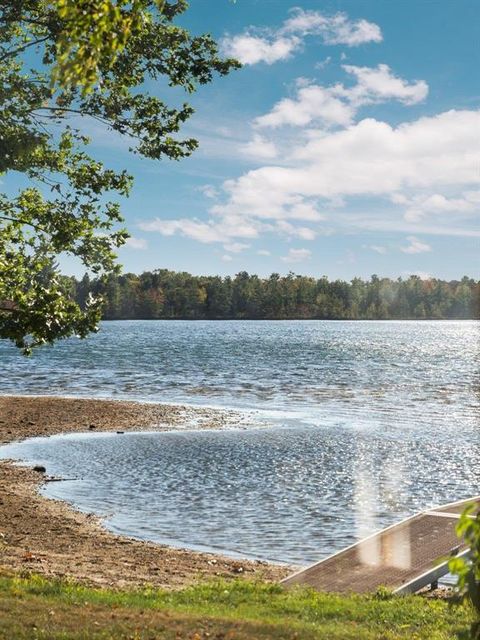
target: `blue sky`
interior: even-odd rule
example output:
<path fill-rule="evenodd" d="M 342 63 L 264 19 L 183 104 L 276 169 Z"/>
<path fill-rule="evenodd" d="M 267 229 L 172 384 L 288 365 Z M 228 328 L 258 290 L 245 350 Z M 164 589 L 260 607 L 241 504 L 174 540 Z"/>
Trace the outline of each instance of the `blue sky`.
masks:
<path fill-rule="evenodd" d="M 112 167 L 126 168 L 136 177 L 132 195 L 122 206 L 132 238 L 119 255 L 126 271 L 166 268 L 201 274 L 234 274 L 242 270 L 264 275 L 290 272 L 347 279 L 374 274 L 395 277 L 414 273 L 449 279 L 467 274 L 478 278 L 480 227 L 480 109 L 478 29 L 480 6 L 475 0 L 359 0 L 334 2 L 269 0 L 192 0 L 180 23 L 196 33 L 210 32 L 221 42 L 223 50 L 240 58 L 245 66 L 226 78 L 219 78 L 188 98 L 197 111 L 183 131 L 198 138 L 201 146 L 194 156 L 179 163 L 149 161 L 130 156 L 125 142 L 91 125 L 95 153 Z M 185 99 L 180 92 L 151 84 L 148 90 L 173 102 Z M 71 262 L 65 261 L 66 270 L 78 272 Z"/>

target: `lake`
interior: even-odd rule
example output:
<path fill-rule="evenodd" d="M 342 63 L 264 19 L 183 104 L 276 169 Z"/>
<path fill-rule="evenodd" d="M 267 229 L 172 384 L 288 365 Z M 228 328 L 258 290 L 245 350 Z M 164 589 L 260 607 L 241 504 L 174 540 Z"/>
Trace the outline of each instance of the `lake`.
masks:
<path fill-rule="evenodd" d="M 86 341 L 71 340 L 38 351 L 27 360 L 6 343 L 0 344 L 2 375 L 0 393 L 51 394 L 130 399 L 234 408 L 247 412 L 249 429 L 206 432 L 70 435 L 3 446 L 0 456 L 45 463 L 49 473 L 73 477 L 74 481 L 49 484 L 42 490 L 46 495 L 65 499 L 83 510 L 104 515 L 108 528 L 121 533 L 177 545 L 300 564 L 310 562 L 422 508 L 480 493 L 480 416 L 479 387 L 480 323 L 472 321 L 348 322 L 303 321 L 211 322 L 128 321 L 103 323 L 101 332 Z"/>

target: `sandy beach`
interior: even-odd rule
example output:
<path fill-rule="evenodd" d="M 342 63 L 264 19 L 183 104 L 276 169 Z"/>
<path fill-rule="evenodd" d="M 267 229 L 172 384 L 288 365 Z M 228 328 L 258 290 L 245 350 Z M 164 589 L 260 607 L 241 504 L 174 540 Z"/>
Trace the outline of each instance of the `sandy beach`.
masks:
<path fill-rule="evenodd" d="M 218 577 L 225 578 L 244 576 L 278 580 L 289 572 L 288 568 L 260 562 L 234 560 L 222 556 L 177 549 L 118 536 L 107 531 L 95 516 L 78 512 L 62 502 L 46 499 L 39 495 L 38 488 L 47 478 L 41 473 L 0 460 L 0 570 L 33 571 L 50 576 L 69 577 L 91 584 L 117 587 L 150 585 L 169 588 L 178 588 L 202 579 Z M 235 413 L 219 410 L 119 401 L 42 397 L 0 396 L 0 444 L 37 436 L 45 436 L 68 432 L 164 430 L 191 427 L 207 429 L 218 429 L 235 420 Z"/>

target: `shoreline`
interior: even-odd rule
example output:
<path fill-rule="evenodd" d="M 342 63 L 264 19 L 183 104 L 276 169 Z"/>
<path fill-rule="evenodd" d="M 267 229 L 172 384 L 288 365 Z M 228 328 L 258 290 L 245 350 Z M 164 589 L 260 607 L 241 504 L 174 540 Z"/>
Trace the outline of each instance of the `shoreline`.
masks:
<path fill-rule="evenodd" d="M 125 587 L 153 586 L 167 588 L 180 588 L 206 578 L 237 578 L 241 575 L 269 580 L 278 580 L 291 572 L 291 567 L 172 547 L 122 536 L 109 532 L 96 515 L 79 512 L 64 502 L 43 497 L 38 490 L 47 478 L 31 468 L 16 465 L 11 461 L 0 461 L 0 570 L 15 571 L 32 571 L 51 577 L 70 578 L 96 586 Z M 159 431 L 191 429 L 224 429 L 238 416 L 236 411 L 133 401 L 52 396 L 2 395 L 0 399 L 0 445 L 35 437 L 94 431 Z"/>

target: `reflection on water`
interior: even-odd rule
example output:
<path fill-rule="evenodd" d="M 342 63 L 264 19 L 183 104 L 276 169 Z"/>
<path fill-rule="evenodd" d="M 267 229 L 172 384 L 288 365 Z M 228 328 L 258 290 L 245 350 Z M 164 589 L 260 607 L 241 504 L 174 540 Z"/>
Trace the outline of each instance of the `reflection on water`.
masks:
<path fill-rule="evenodd" d="M 380 429 L 298 427 L 291 428 L 254 429 L 243 431 L 76 435 L 34 440 L 1 448 L 1 457 L 20 457 L 27 461 L 45 464 L 49 473 L 79 478 L 72 482 L 48 484 L 43 492 L 50 497 L 66 499 L 82 509 L 106 516 L 108 527 L 117 532 L 155 541 L 302 564 L 316 560 L 422 508 L 476 494 L 480 485 L 479 448 L 463 437 L 452 443 L 451 434 L 415 431 L 386 434 Z M 380 557 L 380 550 L 366 545 L 364 562 L 373 563 Z M 396 562 L 409 563 L 408 546 Z"/>

